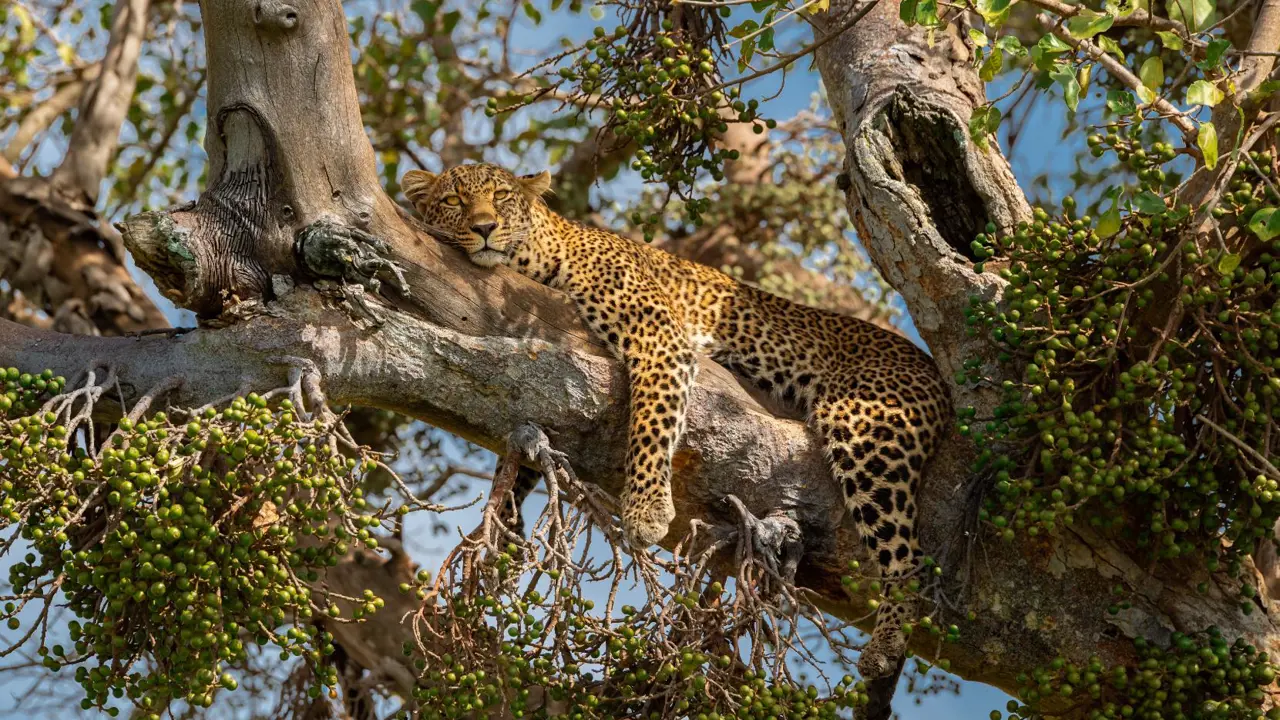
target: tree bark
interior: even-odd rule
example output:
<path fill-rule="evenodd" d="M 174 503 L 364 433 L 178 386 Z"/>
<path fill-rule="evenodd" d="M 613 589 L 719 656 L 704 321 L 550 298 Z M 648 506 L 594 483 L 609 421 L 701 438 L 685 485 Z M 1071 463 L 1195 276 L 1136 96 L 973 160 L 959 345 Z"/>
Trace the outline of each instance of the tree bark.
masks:
<path fill-rule="evenodd" d="M 816 62 L 846 145 L 849 210 L 864 246 L 886 281 L 901 294 L 920 333 L 947 376 L 956 373 L 967 358 L 994 359 L 984 339 L 967 337 L 963 320 L 971 295 L 998 301 L 1004 284 L 993 274 L 973 274 L 968 246 L 989 222 L 1005 230 L 1030 217 L 1030 210 L 1007 162 L 996 148 L 984 149 L 969 141 L 968 122 L 973 109 L 985 102 L 984 86 L 974 71 L 968 49 L 955 29 L 937 32 L 931 40 L 920 27 L 908 28 L 897 16 L 897 3 L 881 2 L 851 29 L 818 49 Z M 858 0 L 836 0 L 814 33 L 820 37 L 840 25 L 844 17 L 863 6 Z M 980 415 L 989 415 L 996 394 L 956 388 L 956 407 L 977 406 Z"/>
<path fill-rule="evenodd" d="M 414 416 L 496 450 L 517 424 L 532 421 L 548 429 L 581 476 L 615 493 L 620 489 L 627 407 L 624 375 L 579 323 L 567 299 L 508 270 L 483 271 L 431 240 L 380 189 L 356 101 L 341 7 L 332 0 L 298 0 L 290 5 L 254 0 L 205 0 L 209 71 L 209 188 L 194 206 L 131 218 L 125 237 L 137 260 L 176 298 L 229 326 L 177 338 L 102 339 L 62 336 L 0 322 L 0 364 L 52 369 L 73 379 L 91 361 L 109 361 L 119 371 L 127 401 L 176 373 L 187 380 L 170 401 L 190 407 L 241 389 L 276 387 L 288 373 L 282 355 L 313 361 L 331 401 L 384 408 Z M 992 350 L 963 332 L 961 314 L 970 294 L 998 298 L 999 282 L 973 274 L 959 251 L 987 220 L 1007 228 L 1028 211 L 1002 157 L 967 144 L 967 114 L 981 99 L 981 87 L 967 77 L 960 43 L 948 37 L 931 49 L 898 25 L 886 3 L 869 24 L 826 45 L 818 62 L 849 146 L 850 209 L 875 262 L 909 304 L 921 332 L 946 369 L 974 354 L 989 359 Z M 1171 631 L 1217 626 L 1275 653 L 1280 634 L 1265 611 L 1243 617 L 1233 596 L 1197 568 L 1180 577 L 1156 577 L 1108 541 L 1081 529 L 1023 546 L 984 544 L 972 523 L 975 497 L 967 442 L 953 436 L 932 464 L 922 493 L 920 522 L 929 552 L 944 562 L 943 584 L 950 607 L 979 613 L 942 652 L 962 677 L 1011 689 L 1018 673 L 1062 655 L 1076 662 L 1095 654 L 1110 664 L 1133 662 L 1132 637 L 1164 643 Z M 725 371 L 704 359 L 675 473 L 677 519 L 667 543 L 675 542 L 693 517 L 713 521 L 731 519 L 725 495 L 737 495 L 756 516 L 787 515 L 803 530 L 804 548 L 795 582 L 814 591 L 826 610 L 845 619 L 865 616 L 865 599 L 848 597 L 839 580 L 863 551 L 819 450 L 801 423 L 765 412 Z M 376 327 L 358 326 L 315 291 L 292 287 L 294 233 L 318 218 L 363 229 L 390 244 L 406 271 L 411 293 Z M 1133 590 L 1132 609 L 1113 616 L 1106 611 L 1117 582 Z M 957 389 L 959 404 L 980 404 L 987 396 Z M 918 651 L 931 656 L 937 648 L 919 636 Z M 1201 580 L 1211 581 L 1207 595 L 1194 591 Z"/>

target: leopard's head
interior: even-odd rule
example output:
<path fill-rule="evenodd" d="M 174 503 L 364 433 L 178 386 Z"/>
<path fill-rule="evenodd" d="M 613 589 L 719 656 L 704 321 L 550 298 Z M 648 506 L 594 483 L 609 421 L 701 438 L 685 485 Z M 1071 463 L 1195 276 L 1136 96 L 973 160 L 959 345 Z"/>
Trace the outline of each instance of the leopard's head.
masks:
<path fill-rule="evenodd" d="M 550 188 L 551 176 L 547 171 L 533 175 L 517 176 L 502 168 L 488 164 L 469 164 L 453 167 L 440 174 L 417 170 L 408 171 L 401 180 L 401 186 L 407 198 L 426 222 L 466 252 L 474 263 L 486 267 L 507 263 L 532 230 L 534 206 Z"/>

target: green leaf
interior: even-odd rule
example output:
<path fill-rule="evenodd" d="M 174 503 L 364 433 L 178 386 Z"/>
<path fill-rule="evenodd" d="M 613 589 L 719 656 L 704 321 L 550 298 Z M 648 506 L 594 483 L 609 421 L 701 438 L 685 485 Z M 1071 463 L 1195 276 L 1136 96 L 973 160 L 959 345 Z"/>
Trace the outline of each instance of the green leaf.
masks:
<path fill-rule="evenodd" d="M 938 14 L 938 4 L 937 0 L 918 0 L 916 10 L 916 20 L 919 24 L 927 26 L 935 26 L 941 24 Z"/>
<path fill-rule="evenodd" d="M 1132 115 L 1137 112 L 1137 104 L 1132 93 L 1124 90 L 1112 89 L 1107 92 L 1106 100 L 1106 104 L 1109 110 L 1118 115 L 1123 116 L 1127 116 Z"/>
<path fill-rule="evenodd" d="M 1280 90 L 1280 81 L 1276 80 L 1268 80 L 1260 84 L 1254 91 L 1250 93 L 1250 99 L 1259 102 L 1268 98 Z"/>
<path fill-rule="evenodd" d="M 1072 51 L 1071 47 L 1054 35 L 1046 33 L 1036 45 L 1031 48 L 1031 58 L 1036 67 L 1041 70 L 1050 71 L 1054 68 L 1058 55 Z"/>
<path fill-rule="evenodd" d="M 988 111 L 988 106 L 982 106 L 974 109 L 971 115 L 969 123 L 969 137 L 973 141 L 980 147 L 984 149 L 988 147 L 988 143 L 986 129 L 986 115 Z"/>
<path fill-rule="evenodd" d="M 523 10 L 526 16 L 530 18 L 535 24 L 541 24 L 542 20 L 542 14 L 533 3 L 527 0 L 523 4 Z"/>
<path fill-rule="evenodd" d="M 969 39 L 978 47 L 985 47 L 990 42 L 985 32 L 971 27 L 968 31 Z"/>
<path fill-rule="evenodd" d="M 442 29 L 445 34 L 451 33 L 458 24 L 461 18 L 461 12 L 456 10 L 448 12 L 443 16 Z"/>
<path fill-rule="evenodd" d="M 1174 32 L 1166 31 L 1158 31 L 1157 33 L 1164 48 L 1173 51 L 1181 50 L 1184 46 L 1182 38 Z"/>
<path fill-rule="evenodd" d="M 1088 10 L 1084 10 L 1067 21 L 1067 30 L 1074 37 L 1078 39 L 1086 39 L 1105 31 L 1111 27 L 1114 21 L 1114 16 L 1107 14 L 1099 14 Z"/>
<path fill-rule="evenodd" d="M 1262 242 L 1267 242 L 1280 235 L 1280 213 L 1273 206 L 1257 210 L 1249 221 L 1249 227 L 1258 237 Z"/>
<path fill-rule="evenodd" d="M 915 25 L 917 0 L 903 0 L 900 4 L 899 13 L 900 19 L 909 26 Z"/>
<path fill-rule="evenodd" d="M 740 39 L 744 38 L 759 29 L 759 23 L 753 19 L 746 19 L 736 27 L 729 31 L 729 35 L 735 38 Z"/>
<path fill-rule="evenodd" d="M 1011 0 L 978 0 L 977 7 L 979 13 L 987 24 L 993 27 L 999 27 L 1008 18 Z"/>
<path fill-rule="evenodd" d="M 980 147 L 984 149 L 988 147 L 988 135 L 995 133 L 998 128 L 1002 118 L 1001 112 L 997 107 L 990 105 L 975 108 L 971 116 L 969 124 L 969 131 L 971 139 Z"/>
<path fill-rule="evenodd" d="M 1222 101 L 1224 97 L 1224 93 L 1213 84 L 1205 80 L 1196 80 L 1187 90 L 1186 100 L 1188 104 L 1197 105 L 1205 105 L 1211 107 Z"/>
<path fill-rule="evenodd" d="M 1143 85 L 1137 89 L 1137 95 L 1144 104 L 1153 104 L 1158 97 L 1157 91 L 1164 79 L 1163 61 L 1158 57 L 1150 57 L 1144 62 L 1139 71 L 1139 76 Z"/>
<path fill-rule="evenodd" d="M 1221 67 L 1222 63 L 1222 59 L 1227 49 L 1231 48 L 1231 43 L 1227 40 L 1218 38 L 1210 41 L 1205 50 L 1205 58 L 1196 64 L 1201 70 L 1209 71 Z"/>
<path fill-rule="evenodd" d="M 979 78 L 985 82 L 991 82 L 1003 67 L 1003 60 L 1004 52 L 998 47 L 992 49 L 979 68 Z"/>
<path fill-rule="evenodd" d="M 1214 0 L 1169 0 L 1166 4 L 1168 15 L 1171 20 L 1182 23 L 1192 32 L 1198 32 L 1212 24 L 1216 9 Z"/>
<path fill-rule="evenodd" d="M 1217 263 L 1217 269 L 1220 274 L 1225 276 L 1234 272 L 1239 266 L 1241 262 L 1241 256 L 1237 254 L 1232 254 L 1228 253 L 1221 256 Z"/>
<path fill-rule="evenodd" d="M 1203 155 L 1206 167 L 1211 170 L 1215 168 L 1218 163 L 1219 156 L 1218 149 L 1218 139 L 1215 126 L 1210 122 L 1205 122 L 1200 125 L 1197 137 L 1197 144 L 1200 148 Z"/>
<path fill-rule="evenodd" d="M 1096 227 L 1096 232 L 1100 238 L 1108 238 L 1114 236 L 1119 230 L 1121 226 L 1121 219 L 1118 207 L 1114 205 L 1111 209 L 1103 213 L 1099 218 Z"/>
<path fill-rule="evenodd" d="M 440 7 L 440 3 L 427 0 L 415 0 L 410 4 L 410 9 L 421 18 L 423 22 L 427 27 L 431 26 L 434 18 Z"/>
<path fill-rule="evenodd" d="M 1153 215 L 1164 213 L 1167 209 L 1164 200 L 1150 191 L 1144 191 L 1133 198 L 1133 204 L 1134 208 L 1143 213 Z"/>
<path fill-rule="evenodd" d="M 1015 57 L 1025 56 L 1027 51 L 1016 36 L 1011 35 L 1007 35 L 996 41 L 995 47 L 999 49 L 1005 53 Z"/>
<path fill-rule="evenodd" d="M 1002 119 L 1002 114 L 998 107 L 992 106 L 987 114 L 987 132 L 994 135 L 997 131 Z"/>
<path fill-rule="evenodd" d="M 1121 60 L 1124 60 L 1124 54 L 1117 41 L 1108 36 L 1103 35 L 1097 39 L 1098 44 L 1104 51 L 1112 54 Z"/>
<path fill-rule="evenodd" d="M 774 48 L 774 29 L 771 25 L 758 36 L 758 50 L 764 52 L 772 51 Z"/>
<path fill-rule="evenodd" d="M 1149 57 L 1142 65 L 1139 72 L 1139 77 L 1145 87 L 1153 91 L 1157 90 L 1164 81 L 1164 67 L 1161 58 L 1157 57 Z"/>
<path fill-rule="evenodd" d="M 1050 73 L 1051 77 L 1062 87 L 1064 94 L 1064 98 L 1069 109 L 1074 112 L 1078 106 L 1081 89 L 1076 74 L 1069 65 L 1064 65 L 1054 72 Z"/>
<path fill-rule="evenodd" d="M 1051 34 L 1047 34 L 1036 44 L 1043 49 L 1046 53 L 1059 54 L 1072 51 L 1071 46 L 1056 36 Z"/>
<path fill-rule="evenodd" d="M 738 71 L 743 72 L 750 67 L 750 63 L 754 56 L 756 49 L 756 43 L 755 38 L 750 38 L 743 41 L 738 62 Z"/>

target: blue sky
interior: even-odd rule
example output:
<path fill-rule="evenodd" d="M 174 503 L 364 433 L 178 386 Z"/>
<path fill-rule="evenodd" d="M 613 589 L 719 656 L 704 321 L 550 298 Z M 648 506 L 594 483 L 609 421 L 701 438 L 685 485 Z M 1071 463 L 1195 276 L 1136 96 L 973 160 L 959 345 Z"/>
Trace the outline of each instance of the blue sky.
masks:
<path fill-rule="evenodd" d="M 1015 174 L 1026 183 L 1042 173 L 1049 173 L 1049 193 L 1064 192 L 1066 174 L 1074 169 L 1074 151 L 1060 141 L 1065 122 L 1062 106 L 1052 103 L 1040 103 L 1028 120 L 1024 137 L 1020 138 L 1012 158 Z M 911 720 L 939 717 L 984 718 L 990 710 L 1003 707 L 1006 695 L 989 687 L 965 683 L 959 697 L 946 694 L 926 698 L 918 705 L 903 696 L 897 707 L 902 717 Z M 818 75 L 802 60 L 784 75 L 776 75 L 758 82 L 751 90 L 755 97 L 769 96 L 763 103 L 766 116 L 784 119 L 811 105 L 813 95 L 819 90 Z M 554 47 L 548 29 L 576 38 L 586 37 L 597 22 L 584 15 L 547 12 L 547 23 L 537 29 L 522 15 L 518 16 L 514 45 L 535 52 Z M 424 567 L 435 567 L 448 549 L 454 536 L 431 538 L 423 521 L 411 523 L 407 534 L 413 555 Z M 0 673 L 0 718 L 37 715 L 41 712 L 9 710 L 12 700 L 29 690 L 30 678 L 15 679 L 12 673 Z M 154 293 L 154 287 L 149 278 L 135 270 L 134 274 L 165 309 L 175 325 L 192 325 L 190 313 L 178 310 Z M 614 197 L 640 191 L 637 177 L 625 175 L 605 189 L 605 194 Z M 448 521 L 466 530 L 474 526 L 479 518 L 474 508 L 449 516 Z M 477 112 L 467 132 L 482 135 L 488 131 L 484 116 Z M 377 10 L 373 2 L 357 2 L 347 4 L 348 13 Z M 804 38 L 807 30 L 798 25 L 781 37 Z M 535 514 L 544 499 L 536 495 L 527 509 Z M 903 327 L 919 341 L 908 317 L 904 316 Z M 1003 87 L 993 87 L 989 93 L 993 97 L 1002 94 Z M 58 158 L 54 154 L 37 165 L 49 165 Z M 57 709 L 48 714 L 67 715 L 66 709 Z M 192 157 L 191 163 L 203 162 L 203 157 Z M 480 492 L 484 487 L 472 487 L 473 492 Z M 0 661 L 1 668 L 13 663 Z M 995 83 L 1007 86 L 1008 80 Z M 737 13 L 750 12 L 741 7 Z"/>

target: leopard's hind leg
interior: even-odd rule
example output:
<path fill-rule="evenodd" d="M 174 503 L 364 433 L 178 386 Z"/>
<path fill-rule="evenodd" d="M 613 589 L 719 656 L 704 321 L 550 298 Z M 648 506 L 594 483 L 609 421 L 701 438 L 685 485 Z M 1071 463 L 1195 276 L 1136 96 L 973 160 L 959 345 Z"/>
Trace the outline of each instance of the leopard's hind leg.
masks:
<path fill-rule="evenodd" d="M 912 427 L 899 412 L 900 404 L 873 398 L 834 394 L 816 399 L 811 418 L 823 442 L 835 478 L 839 484 L 848 510 L 853 514 L 862 537 L 883 578 L 885 595 L 891 597 L 919 567 L 922 556 L 915 529 L 916 510 L 915 497 L 925 453 Z M 906 651 L 903 625 L 914 620 L 918 611 L 917 602 L 908 594 L 903 601 L 890 600 L 880 606 L 872 635 L 858 662 L 864 679 L 871 680 L 895 673 Z"/>

